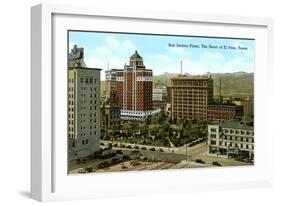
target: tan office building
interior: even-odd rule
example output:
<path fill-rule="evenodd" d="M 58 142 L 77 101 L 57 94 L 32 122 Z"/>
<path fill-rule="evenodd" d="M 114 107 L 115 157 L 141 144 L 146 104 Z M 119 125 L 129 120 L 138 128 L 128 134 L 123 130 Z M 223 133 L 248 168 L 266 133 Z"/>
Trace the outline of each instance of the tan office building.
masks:
<path fill-rule="evenodd" d="M 206 121 L 208 118 L 208 104 L 213 101 L 213 78 L 206 76 L 192 76 L 180 75 L 177 77 L 171 78 L 172 85 L 171 86 L 171 99 L 172 115 L 173 119 L 199 120 Z"/>
<path fill-rule="evenodd" d="M 68 72 L 68 129 L 69 149 L 68 153 L 70 162 L 71 160 L 80 159 L 95 154 L 100 148 L 100 69 L 83 67 L 83 52 L 82 48 L 73 47 L 70 57 L 70 62 Z M 75 60 L 75 64 L 71 64 L 74 62 L 71 60 Z"/>

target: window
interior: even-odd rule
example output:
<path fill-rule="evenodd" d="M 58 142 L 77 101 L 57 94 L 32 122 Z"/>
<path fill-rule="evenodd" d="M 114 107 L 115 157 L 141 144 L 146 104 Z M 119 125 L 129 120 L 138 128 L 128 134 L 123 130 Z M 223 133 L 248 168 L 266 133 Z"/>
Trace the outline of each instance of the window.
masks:
<path fill-rule="evenodd" d="M 211 145 L 216 145 L 216 141 L 212 140 L 211 143 Z"/>
<path fill-rule="evenodd" d="M 216 132 L 217 131 L 216 128 L 211 128 L 211 132 Z"/>

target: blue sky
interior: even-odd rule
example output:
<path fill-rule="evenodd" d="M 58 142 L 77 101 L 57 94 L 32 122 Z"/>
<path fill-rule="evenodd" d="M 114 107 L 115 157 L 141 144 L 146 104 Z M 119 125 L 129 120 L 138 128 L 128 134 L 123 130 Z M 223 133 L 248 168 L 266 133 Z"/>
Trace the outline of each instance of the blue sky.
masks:
<path fill-rule="evenodd" d="M 130 34 L 113 33 L 91 32 L 81 32 L 71 31 L 69 34 L 69 44 L 70 50 L 75 44 L 79 47 L 84 47 L 84 58 L 85 62 L 88 67 L 95 67 L 102 68 L 101 78 L 104 79 L 104 71 L 108 66 L 109 61 L 109 68 L 123 68 L 124 64 L 129 63 L 129 59 L 136 49 L 143 58 L 146 68 L 152 69 L 154 75 L 161 74 L 165 72 L 174 73 L 180 73 L 180 62 L 182 59 L 183 69 L 183 73 L 198 74 L 204 74 L 208 72 L 217 73 L 236 72 L 240 71 L 249 72 L 254 72 L 254 40 L 214 38 L 191 37 L 152 35 Z M 217 45 L 217 48 L 212 47 Z M 198 49 L 195 45 L 199 47 Z"/>

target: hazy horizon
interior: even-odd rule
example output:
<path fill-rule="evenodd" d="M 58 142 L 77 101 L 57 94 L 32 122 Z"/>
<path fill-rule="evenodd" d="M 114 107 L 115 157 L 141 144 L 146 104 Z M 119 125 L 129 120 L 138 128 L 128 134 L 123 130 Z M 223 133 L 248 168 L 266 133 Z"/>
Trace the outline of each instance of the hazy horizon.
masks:
<path fill-rule="evenodd" d="M 127 34 L 121 33 L 91 32 L 71 31 L 69 34 L 69 50 L 74 45 L 84 48 L 84 58 L 85 62 L 88 67 L 95 67 L 102 68 L 101 75 L 101 80 L 105 79 L 104 71 L 108 69 L 115 68 L 123 69 L 125 64 L 129 64 L 130 55 L 131 57 L 136 50 L 143 57 L 144 65 L 149 69 L 153 70 L 154 75 L 159 75 L 165 72 L 179 74 L 181 73 L 181 61 L 183 73 L 187 73 L 193 75 L 197 75 L 209 73 L 228 73 L 245 72 L 249 73 L 254 72 L 254 48 L 255 40 L 244 39 L 240 39 L 200 37 L 161 35 Z"/>

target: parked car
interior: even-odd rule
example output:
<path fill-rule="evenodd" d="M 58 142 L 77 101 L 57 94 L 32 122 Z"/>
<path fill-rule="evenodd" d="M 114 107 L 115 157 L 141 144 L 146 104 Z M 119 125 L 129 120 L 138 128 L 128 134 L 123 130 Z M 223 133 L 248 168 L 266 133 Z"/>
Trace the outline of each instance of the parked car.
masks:
<path fill-rule="evenodd" d="M 119 163 L 121 160 L 118 158 L 113 158 L 112 161 L 113 164 Z"/>
<path fill-rule="evenodd" d="M 108 167 L 110 164 L 109 162 L 103 162 L 98 164 L 98 168 L 101 169 Z"/>
<path fill-rule="evenodd" d="M 215 161 L 211 163 L 215 166 L 221 166 L 221 164 Z"/>
<path fill-rule="evenodd" d="M 200 159 L 196 159 L 195 162 L 198 163 L 205 164 L 205 162 L 204 161 Z"/>
<path fill-rule="evenodd" d="M 85 170 L 86 172 L 91 173 L 91 172 L 95 172 L 93 168 L 94 167 L 86 167 Z"/>
<path fill-rule="evenodd" d="M 127 166 L 124 165 L 120 168 L 123 169 L 127 169 Z"/>

